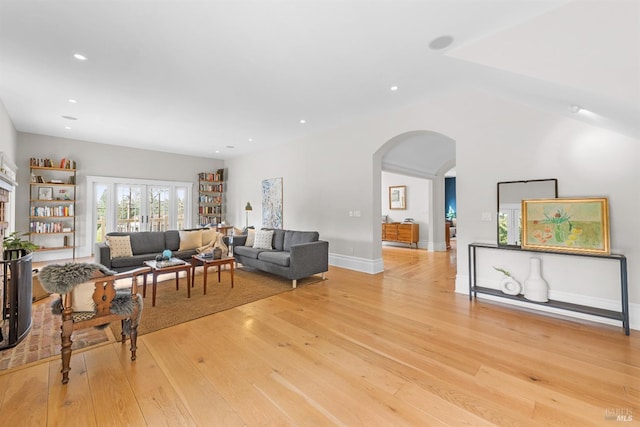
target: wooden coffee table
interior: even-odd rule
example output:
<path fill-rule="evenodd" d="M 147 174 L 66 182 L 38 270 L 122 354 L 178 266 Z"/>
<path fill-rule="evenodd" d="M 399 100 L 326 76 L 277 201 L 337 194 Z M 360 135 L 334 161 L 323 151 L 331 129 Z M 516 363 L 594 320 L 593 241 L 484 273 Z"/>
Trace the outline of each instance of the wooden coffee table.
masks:
<path fill-rule="evenodd" d="M 231 287 L 234 288 L 234 268 L 235 258 L 232 256 L 223 257 L 219 259 L 209 258 L 198 255 L 193 255 L 191 261 L 191 286 L 194 286 L 195 268 L 201 264 L 203 267 L 203 292 L 206 296 L 207 280 L 207 272 L 210 267 L 217 266 L 218 278 L 218 282 L 220 282 L 221 272 L 221 266 L 225 265 L 229 265 L 230 267 Z"/>
<path fill-rule="evenodd" d="M 191 277 L 191 264 L 181 260 L 182 264 L 165 267 L 158 267 L 158 261 L 152 260 L 143 262 L 145 265 L 151 268 L 151 273 L 153 278 L 152 295 L 152 307 L 155 306 L 156 299 L 157 275 L 175 272 L 175 276 L 176 290 L 179 290 L 179 271 L 185 271 L 187 276 L 187 294 L 190 299 L 190 291 L 192 282 Z M 147 274 L 144 274 L 143 279 L 143 297 L 146 297 L 146 288 Z"/>

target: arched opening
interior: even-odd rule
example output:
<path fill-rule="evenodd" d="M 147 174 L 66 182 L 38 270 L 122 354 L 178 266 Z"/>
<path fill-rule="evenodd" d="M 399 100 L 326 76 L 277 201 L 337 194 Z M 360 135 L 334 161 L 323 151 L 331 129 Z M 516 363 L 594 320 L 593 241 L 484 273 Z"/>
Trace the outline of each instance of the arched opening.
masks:
<path fill-rule="evenodd" d="M 382 172 L 391 172 L 396 174 L 425 179 L 429 181 L 429 192 L 420 196 L 429 198 L 429 212 L 419 221 L 424 222 L 424 226 L 420 225 L 420 239 L 419 246 L 428 250 L 446 250 L 445 235 L 445 207 L 444 198 L 445 174 L 455 166 L 455 141 L 447 136 L 433 131 L 419 130 L 400 134 L 385 142 L 373 155 L 373 205 L 374 218 L 382 216 L 382 203 L 387 194 L 381 190 L 382 182 Z M 373 223 L 373 230 L 374 241 L 379 242 L 373 246 L 374 258 L 382 259 L 382 232 L 379 224 Z"/>

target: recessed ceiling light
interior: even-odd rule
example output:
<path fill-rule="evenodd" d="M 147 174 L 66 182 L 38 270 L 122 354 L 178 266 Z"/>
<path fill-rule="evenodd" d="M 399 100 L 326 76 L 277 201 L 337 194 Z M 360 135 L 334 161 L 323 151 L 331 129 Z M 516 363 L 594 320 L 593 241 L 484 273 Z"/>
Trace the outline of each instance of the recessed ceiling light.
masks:
<path fill-rule="evenodd" d="M 77 102 L 77 100 L 73 99 L 68 99 L 68 102 L 71 103 L 76 104 Z"/>
<path fill-rule="evenodd" d="M 299 122 L 299 123 L 304 124 L 306 123 L 306 120 L 305 119 L 301 119 Z"/>
<path fill-rule="evenodd" d="M 63 118 L 69 120 L 78 120 L 77 117 L 62 115 L 64 116 L 60 116 Z"/>
<path fill-rule="evenodd" d="M 219 150 L 215 150 L 215 153 L 220 153 L 220 151 Z"/>
<path fill-rule="evenodd" d="M 448 35 L 444 35 L 436 38 L 432 40 L 429 44 L 429 48 L 433 49 L 434 50 L 440 50 L 450 46 L 453 43 L 454 39 L 452 36 Z"/>
<path fill-rule="evenodd" d="M 65 126 L 66 131 L 67 130 L 71 130 L 72 128 L 69 126 Z"/>
<path fill-rule="evenodd" d="M 396 91 L 398 90 L 398 86 L 394 85 L 395 86 L 391 86 L 390 89 L 392 91 Z"/>
<path fill-rule="evenodd" d="M 85 55 L 78 53 L 76 53 L 72 56 L 76 59 L 80 61 L 86 61 L 88 59 Z"/>
<path fill-rule="evenodd" d="M 253 138 L 249 138 L 248 140 L 249 142 L 253 142 Z"/>

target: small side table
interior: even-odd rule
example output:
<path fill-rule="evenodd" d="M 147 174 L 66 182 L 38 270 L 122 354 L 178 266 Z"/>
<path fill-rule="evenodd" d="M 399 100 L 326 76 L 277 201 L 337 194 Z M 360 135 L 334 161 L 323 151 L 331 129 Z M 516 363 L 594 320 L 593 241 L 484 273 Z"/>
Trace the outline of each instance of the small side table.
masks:
<path fill-rule="evenodd" d="M 153 278 L 152 295 L 152 307 L 155 307 L 156 298 L 157 278 L 158 275 L 162 274 L 175 272 L 175 276 L 176 290 L 179 290 L 179 271 L 185 271 L 187 276 L 187 294 L 189 299 L 192 281 L 191 278 L 191 273 L 192 269 L 190 264 L 181 260 L 183 264 L 165 267 L 158 267 L 157 265 L 158 261 L 152 260 L 143 262 L 145 265 L 151 268 L 151 273 Z M 143 274 L 143 297 L 146 297 L 146 288 L 147 274 Z"/>
<path fill-rule="evenodd" d="M 217 266 L 218 278 L 218 282 L 220 282 L 221 273 L 220 273 L 222 265 L 229 265 L 230 269 L 231 287 L 234 288 L 234 270 L 235 258 L 232 256 L 223 257 L 219 259 L 204 257 L 201 255 L 192 255 L 191 264 L 191 286 L 194 287 L 195 269 L 198 265 L 203 265 L 203 292 L 206 296 L 207 280 L 207 273 L 209 268 L 212 267 Z"/>

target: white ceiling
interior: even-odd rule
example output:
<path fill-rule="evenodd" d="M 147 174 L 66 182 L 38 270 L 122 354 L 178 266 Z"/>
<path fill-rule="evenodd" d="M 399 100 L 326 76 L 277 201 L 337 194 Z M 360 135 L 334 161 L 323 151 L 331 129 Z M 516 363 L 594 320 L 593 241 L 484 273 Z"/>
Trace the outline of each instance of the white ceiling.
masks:
<path fill-rule="evenodd" d="M 481 0 L 261 0 L 187 1 L 109 0 L 0 0 L 0 97 L 18 131 L 222 159 L 302 138 L 307 134 L 334 127 L 358 117 L 391 109 L 464 85 L 476 87 L 571 118 L 588 121 L 636 137 L 640 135 L 640 11 L 639 1 Z M 452 46 L 439 51 L 429 50 L 428 42 L 445 34 L 456 38 Z M 569 104 L 578 104 L 595 112 L 589 116 L 569 113 Z M 76 51 L 89 57 L 84 63 L 72 58 Z M 79 120 L 69 121 L 61 116 L 74 116 Z"/>

